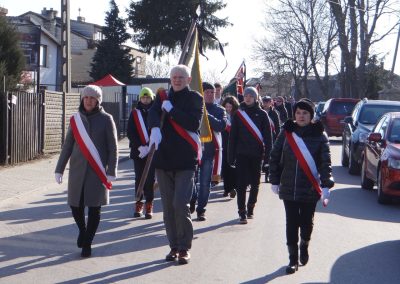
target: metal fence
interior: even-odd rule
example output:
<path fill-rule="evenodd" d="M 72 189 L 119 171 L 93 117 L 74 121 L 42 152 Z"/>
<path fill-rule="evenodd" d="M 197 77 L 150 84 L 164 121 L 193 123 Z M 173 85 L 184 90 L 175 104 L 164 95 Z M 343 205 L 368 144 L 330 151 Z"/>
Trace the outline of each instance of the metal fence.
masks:
<path fill-rule="evenodd" d="M 7 165 L 13 165 L 31 160 L 41 155 L 46 154 L 56 153 L 60 151 L 69 125 L 69 119 L 78 109 L 80 102 L 80 95 L 76 93 L 64 93 L 58 92 L 46 91 L 42 93 L 8 92 L 4 94 L 0 93 L 0 164 Z M 116 124 L 118 133 L 120 138 L 126 135 L 126 122 L 129 115 L 128 105 L 126 102 L 132 100 L 131 95 L 126 95 L 126 101 L 123 94 L 117 93 L 112 96 L 104 97 L 102 105 L 106 111 L 112 115 Z"/>

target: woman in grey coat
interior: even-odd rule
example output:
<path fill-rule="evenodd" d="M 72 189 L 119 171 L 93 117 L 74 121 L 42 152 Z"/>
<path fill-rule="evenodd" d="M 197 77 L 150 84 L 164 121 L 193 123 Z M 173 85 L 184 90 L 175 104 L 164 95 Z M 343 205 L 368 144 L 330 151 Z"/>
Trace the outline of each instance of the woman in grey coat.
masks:
<path fill-rule="evenodd" d="M 101 163 L 105 170 L 107 182 L 101 180 L 99 176 L 85 157 L 77 140 L 76 134 L 70 124 L 55 171 L 56 182 L 62 184 L 62 176 L 69 160 L 70 166 L 68 182 L 68 204 L 71 208 L 73 217 L 79 229 L 79 233 L 77 241 L 77 246 L 82 249 L 81 257 L 87 257 L 91 256 L 91 245 L 100 221 L 100 216 L 101 206 L 109 203 L 109 191 L 103 183 L 109 183 L 115 180 L 116 176 L 118 156 L 116 128 L 112 116 L 104 111 L 100 105 L 102 100 L 102 90 L 98 87 L 93 85 L 89 85 L 82 90 L 82 100 L 80 105 L 78 114 L 87 133 L 89 138 L 93 143 L 100 157 Z M 88 220 L 86 225 L 85 218 L 85 206 L 88 206 Z"/>

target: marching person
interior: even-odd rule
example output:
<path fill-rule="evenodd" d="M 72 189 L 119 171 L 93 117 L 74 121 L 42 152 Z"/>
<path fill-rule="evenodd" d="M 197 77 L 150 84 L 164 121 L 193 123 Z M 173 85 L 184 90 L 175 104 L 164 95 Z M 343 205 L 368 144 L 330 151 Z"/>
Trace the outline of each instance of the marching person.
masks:
<path fill-rule="evenodd" d="M 133 109 L 128 120 L 127 132 L 127 136 L 129 140 L 130 149 L 130 158 L 133 159 L 135 175 L 135 196 L 137 200 L 135 204 L 134 217 L 137 218 L 143 216 L 143 207 L 145 207 L 145 219 L 151 219 L 153 215 L 153 208 L 154 192 L 153 188 L 155 180 L 155 174 L 153 165 L 150 167 L 143 189 L 141 196 L 137 196 L 137 192 L 146 162 L 146 158 L 149 151 L 148 141 L 149 143 L 149 134 L 147 126 L 147 120 L 148 112 L 153 103 L 154 95 L 150 88 L 144 87 L 139 94 L 139 101 L 136 108 Z M 146 200 L 143 204 L 143 194 Z"/>
<path fill-rule="evenodd" d="M 254 215 L 254 209 L 257 199 L 260 181 L 262 162 L 265 155 L 269 155 L 272 145 L 272 137 L 271 128 L 267 113 L 261 109 L 258 100 L 258 91 L 253 87 L 247 87 L 244 91 L 244 100 L 239 109 L 233 117 L 232 125 L 229 138 L 228 151 L 228 161 L 231 166 L 236 166 L 237 178 L 237 201 L 240 224 L 247 224 L 247 218 L 252 219 Z M 247 212 L 246 209 L 246 190 L 248 185 L 250 185 L 250 193 L 247 204 Z"/>
<path fill-rule="evenodd" d="M 273 137 L 273 141 L 275 141 L 280 131 L 280 121 L 278 112 L 273 109 L 272 100 L 273 99 L 269 96 L 264 96 L 262 99 L 262 107 L 267 113 L 270 120 L 271 130 Z M 268 177 L 269 175 L 269 166 L 268 164 L 269 160 L 269 156 L 265 156 L 264 159 L 262 168 L 264 173 L 265 173 L 265 182 L 268 183 L 269 181 Z"/>
<path fill-rule="evenodd" d="M 287 274 L 294 273 L 298 268 L 299 255 L 298 253 L 299 233 L 300 228 L 300 263 L 305 266 L 309 260 L 308 247 L 313 227 L 313 221 L 316 204 L 320 198 L 326 204 L 329 198 L 329 189 L 335 185 L 332 175 L 330 152 L 328 138 L 320 121 L 315 123 L 311 122 L 314 115 L 314 105 L 310 100 L 302 99 L 294 105 L 295 121 L 289 120 L 284 124 L 283 128 L 276 141 L 272 150 L 269 163 L 270 167 L 270 179 L 272 191 L 277 194 L 283 201 L 286 213 L 286 236 L 289 255 L 289 263 L 286 269 Z"/>
<path fill-rule="evenodd" d="M 177 65 L 170 70 L 171 88 L 167 95 L 157 96 L 154 103 L 149 112 L 148 119 L 149 126 L 151 130 L 149 147 L 155 146 L 154 163 L 156 175 L 159 186 L 163 208 L 163 215 L 165 227 L 171 250 L 166 257 L 166 261 L 173 261 L 177 259 L 179 264 L 187 264 L 190 259 L 189 251 L 192 245 L 193 233 L 193 228 L 189 206 L 193 188 L 195 170 L 201 158 L 201 148 L 199 132 L 203 111 L 203 98 L 198 92 L 190 90 L 189 85 L 191 80 L 190 73 L 190 68 L 184 65 Z M 161 118 L 164 111 L 165 117 L 162 128 L 160 131 Z"/>
<path fill-rule="evenodd" d="M 236 169 L 230 166 L 228 162 L 228 146 L 229 134 L 231 129 L 232 119 L 239 107 L 239 103 L 236 97 L 230 95 L 226 96 L 222 103 L 222 107 L 224 107 L 226 111 L 227 115 L 227 122 L 225 130 L 222 133 L 222 143 L 223 147 L 222 158 L 222 175 L 224 187 L 224 191 L 223 196 L 225 197 L 230 196 L 230 198 L 235 198 L 236 194 Z"/>
<path fill-rule="evenodd" d="M 79 231 L 77 242 L 77 247 L 82 248 L 81 257 L 91 257 L 91 245 L 100 221 L 101 206 L 109 203 L 109 193 L 108 189 L 111 189 L 111 182 L 116 179 L 118 156 L 116 128 L 112 116 L 104 111 L 101 105 L 102 99 L 102 91 L 98 86 L 88 85 L 82 90 L 82 98 L 78 113 L 74 114 L 71 118 L 70 124 L 55 171 L 55 178 L 57 183 L 61 184 L 64 171 L 69 160 L 70 166 L 68 182 L 68 203 L 71 208 L 73 217 L 78 227 Z M 88 213 L 87 224 L 85 221 L 85 207 L 88 206 Z"/>
<path fill-rule="evenodd" d="M 219 105 L 222 103 L 222 92 L 223 88 L 221 84 L 219 82 L 215 82 L 217 83 L 214 83 L 215 91 L 215 103 Z"/>
<path fill-rule="evenodd" d="M 198 204 L 196 209 L 198 221 L 205 221 L 206 219 L 205 213 L 210 193 L 211 184 L 211 180 L 215 181 L 219 181 L 221 177 L 222 159 L 222 139 L 221 132 L 226 128 L 226 113 L 224 108 L 214 102 L 215 98 L 215 87 L 211 84 L 203 81 L 202 86 L 204 94 L 204 100 L 207 112 L 208 119 L 211 131 L 212 131 L 212 141 L 208 142 L 204 142 L 203 147 L 202 157 L 200 165 L 199 177 L 200 185 L 198 189 L 195 193 L 195 198 L 192 198 L 191 202 L 197 199 Z"/>
<path fill-rule="evenodd" d="M 281 125 L 287 121 L 288 117 L 288 113 L 284 104 L 284 98 L 281 96 L 279 96 L 275 98 L 274 103 L 274 107 L 277 112 L 278 112 Z"/>

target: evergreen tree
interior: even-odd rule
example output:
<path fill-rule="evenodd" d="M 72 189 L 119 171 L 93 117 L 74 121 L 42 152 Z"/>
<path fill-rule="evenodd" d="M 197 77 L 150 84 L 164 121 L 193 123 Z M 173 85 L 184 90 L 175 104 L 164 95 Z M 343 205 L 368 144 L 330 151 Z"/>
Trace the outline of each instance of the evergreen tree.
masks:
<path fill-rule="evenodd" d="M 131 1 L 128 19 L 130 27 L 134 30 L 133 41 L 143 48 L 148 53 L 153 52 L 155 57 L 159 57 L 171 51 L 175 51 L 177 47 L 182 48 L 193 18 L 195 15 L 196 6 L 200 3 L 201 12 L 198 19 L 198 24 L 214 34 L 220 28 L 230 25 L 226 18 L 220 19 L 213 15 L 227 5 L 220 0 L 141 0 L 139 1 Z M 203 48 L 207 48 L 216 49 L 218 46 L 211 38 L 203 37 Z"/>
<path fill-rule="evenodd" d="M 93 58 L 90 75 L 95 80 L 100 79 L 106 75 L 111 74 L 120 81 L 127 83 L 131 77 L 133 70 L 132 63 L 133 65 L 133 59 L 131 59 L 128 48 L 123 47 L 122 44 L 128 40 L 130 36 L 126 31 L 126 20 L 119 17 L 119 10 L 114 0 L 110 0 L 110 11 L 106 13 L 105 23 L 106 24 L 103 30 L 104 39 L 97 44 L 97 50 Z"/>
<path fill-rule="evenodd" d="M 19 45 L 19 35 L 17 30 L 12 25 L 8 23 L 6 18 L 4 16 L 0 16 L 0 82 L 1 90 L 3 90 L 4 84 L 4 78 L 5 82 L 6 90 L 10 90 L 15 89 L 17 84 L 20 80 L 22 71 L 25 65 L 25 59 L 22 51 Z"/>

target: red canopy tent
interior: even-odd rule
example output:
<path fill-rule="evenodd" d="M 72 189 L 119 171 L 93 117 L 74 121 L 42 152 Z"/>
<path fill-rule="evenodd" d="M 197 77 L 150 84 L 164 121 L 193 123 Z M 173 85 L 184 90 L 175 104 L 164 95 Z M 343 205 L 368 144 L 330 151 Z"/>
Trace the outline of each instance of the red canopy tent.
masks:
<path fill-rule="evenodd" d="M 95 85 L 103 87 L 120 86 L 125 86 L 125 84 L 121 82 L 114 77 L 110 74 L 107 75 L 101 79 L 95 82 L 94 82 L 90 84 Z"/>

